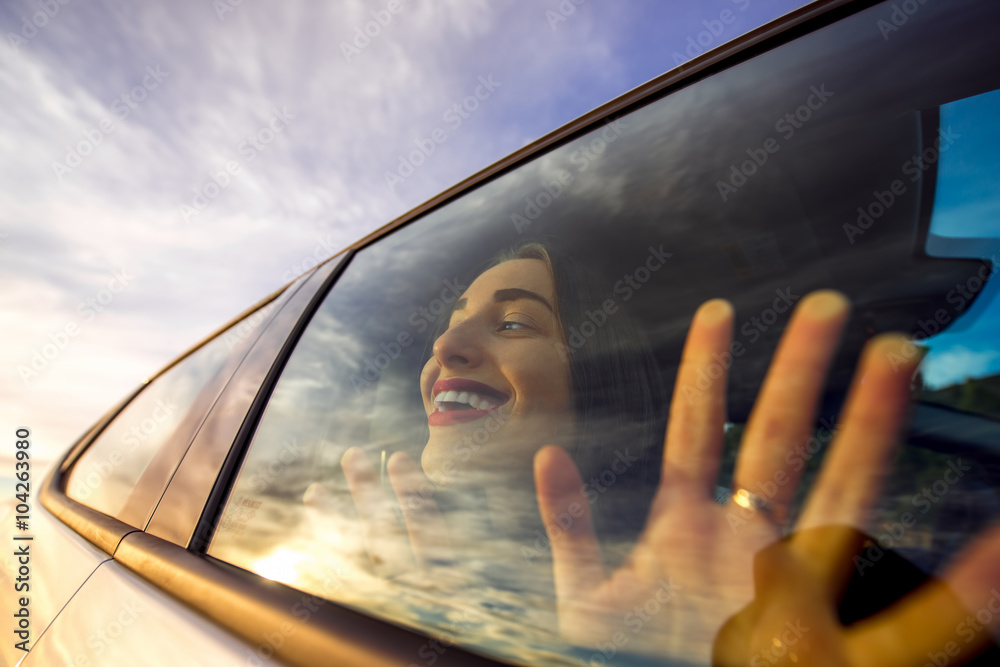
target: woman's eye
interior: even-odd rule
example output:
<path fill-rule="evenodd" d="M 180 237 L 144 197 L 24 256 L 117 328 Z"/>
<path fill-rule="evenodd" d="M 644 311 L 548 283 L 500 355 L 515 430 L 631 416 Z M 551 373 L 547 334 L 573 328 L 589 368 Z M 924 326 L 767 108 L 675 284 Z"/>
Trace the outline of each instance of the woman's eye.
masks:
<path fill-rule="evenodd" d="M 504 320 L 498 329 L 505 331 L 519 330 L 530 328 L 529 325 L 517 321 L 509 320 Z"/>

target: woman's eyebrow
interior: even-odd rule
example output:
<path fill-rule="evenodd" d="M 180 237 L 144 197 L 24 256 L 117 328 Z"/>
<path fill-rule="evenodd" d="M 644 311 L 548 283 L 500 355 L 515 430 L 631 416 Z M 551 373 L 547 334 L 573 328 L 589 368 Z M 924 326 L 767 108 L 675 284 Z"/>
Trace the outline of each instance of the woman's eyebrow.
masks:
<path fill-rule="evenodd" d="M 498 303 L 514 301 L 522 299 L 529 299 L 537 301 L 543 304 L 554 314 L 554 310 L 547 300 L 539 294 L 526 290 L 518 288 L 508 288 L 499 290 L 494 293 L 494 302 Z M 462 298 L 457 300 L 453 311 L 463 310 L 467 305 L 467 298 Z"/>
<path fill-rule="evenodd" d="M 507 289 L 497 290 L 494 294 L 494 302 L 499 303 L 527 299 L 538 301 L 544 305 L 554 314 L 555 312 L 552 306 L 545 298 L 538 294 L 525 289 L 515 288 L 509 288 Z"/>

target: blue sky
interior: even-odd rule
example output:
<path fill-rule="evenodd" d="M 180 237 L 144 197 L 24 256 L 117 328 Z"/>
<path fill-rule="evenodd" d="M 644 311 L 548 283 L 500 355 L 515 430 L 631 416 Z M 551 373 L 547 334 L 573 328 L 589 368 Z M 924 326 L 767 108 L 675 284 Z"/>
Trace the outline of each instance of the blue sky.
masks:
<path fill-rule="evenodd" d="M 673 67 L 679 59 L 717 45 L 806 3 L 791 0 L 682 0 L 638 1 L 402 0 L 392 15 L 388 1 L 323 3 L 216 0 L 130 3 L 121 0 L 22 2 L 0 2 L 0 272 L 0 375 L 0 435 L 25 425 L 33 429 L 37 456 L 56 455 L 120 398 L 196 341 L 306 268 L 465 177 L 578 116 Z M 399 155 L 440 127 L 448 137 L 412 176 L 388 188 L 384 173 L 397 167 Z M 492 82 L 490 96 L 468 118 L 445 120 L 449 108 L 473 92 L 483 79 Z M 357 34 L 380 16 L 383 23 L 366 42 Z"/>
<path fill-rule="evenodd" d="M 1000 160 L 1000 130 L 995 121 L 1000 113 L 1000 91 L 994 91 L 942 105 L 940 109 L 940 127 L 962 139 L 941 153 L 937 168 L 935 198 L 930 231 L 937 236 L 967 239 L 968 246 L 954 255 L 964 257 L 992 256 L 994 263 L 1000 258 L 996 256 L 997 241 L 983 247 L 972 239 L 1000 239 L 1000 186 L 997 177 Z M 938 387 L 963 381 L 967 378 L 1000 373 L 1000 353 L 996 348 L 996 332 L 1000 326 L 1000 289 L 994 280 L 987 284 L 970 309 L 948 331 L 925 340 L 931 351 L 923 363 L 924 379 L 930 387 Z"/>

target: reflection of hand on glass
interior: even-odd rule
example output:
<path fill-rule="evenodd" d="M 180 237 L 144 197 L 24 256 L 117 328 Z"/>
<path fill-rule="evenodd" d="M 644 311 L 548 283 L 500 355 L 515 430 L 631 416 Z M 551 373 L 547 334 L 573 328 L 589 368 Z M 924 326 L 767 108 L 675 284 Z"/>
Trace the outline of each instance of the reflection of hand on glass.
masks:
<path fill-rule="evenodd" d="M 711 494 L 720 463 L 726 396 L 724 375 L 702 392 L 695 383 L 730 345 L 734 311 L 726 301 L 709 301 L 699 309 L 691 326 L 675 388 L 666 438 L 662 482 L 645 530 L 625 565 L 609 575 L 603 565 L 579 477 L 568 454 L 556 447 L 542 449 L 534 461 L 541 514 L 552 536 L 560 629 L 567 639 L 589 646 L 617 633 L 632 640 L 629 649 L 707 661 L 715 637 L 714 665 L 770 664 L 923 665 L 929 653 L 943 651 L 955 628 L 1000 579 L 996 565 L 1000 539 L 986 540 L 963 556 L 946 579 L 954 593 L 941 584 L 929 585 L 882 613 L 846 630 L 837 617 L 837 605 L 855 566 L 852 557 L 862 544 L 858 527 L 876 501 L 908 403 L 910 382 L 920 358 L 902 337 L 889 335 L 872 340 L 864 354 L 833 445 L 791 538 L 776 545 L 801 475 L 786 455 L 809 437 L 825 375 L 849 310 L 847 301 L 837 293 L 820 292 L 807 296 L 797 308 L 773 360 L 745 433 L 734 477 L 736 491 L 728 507 L 718 506 Z M 964 649 L 963 661 L 991 640 L 986 630 Z M 550 519 L 570 512 L 575 504 L 578 518 L 568 529 Z M 621 625 L 631 614 L 642 634 Z M 788 628 L 810 628 L 804 639 Z M 720 633 L 721 625 L 752 600 Z M 655 615 L 648 613 L 652 599 L 658 600 Z M 749 491 L 768 488 L 769 498 Z"/>
<path fill-rule="evenodd" d="M 423 496 L 420 490 L 428 488 L 425 478 L 409 456 L 401 452 L 394 453 L 387 465 L 388 476 L 405 517 L 406 533 L 401 530 L 393 504 L 383 491 L 378 472 L 363 452 L 357 447 L 348 450 L 343 457 L 342 464 L 360 521 L 363 538 L 369 557 L 376 571 L 385 575 L 397 574 L 413 569 L 415 559 L 417 567 L 424 568 L 431 564 L 451 562 L 453 551 L 441 514 L 432 498 Z"/>

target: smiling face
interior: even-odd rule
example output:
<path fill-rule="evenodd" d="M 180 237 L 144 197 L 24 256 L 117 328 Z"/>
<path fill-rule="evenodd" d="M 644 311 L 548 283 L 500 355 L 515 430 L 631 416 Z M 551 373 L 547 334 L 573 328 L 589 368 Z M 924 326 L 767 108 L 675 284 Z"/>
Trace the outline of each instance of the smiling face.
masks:
<path fill-rule="evenodd" d="M 571 444 L 574 425 L 568 359 L 563 351 L 564 340 L 556 309 L 555 284 L 547 262 L 537 259 L 516 259 L 499 264 L 477 277 L 457 303 L 446 331 L 434 342 L 433 353 L 421 374 L 421 392 L 431 434 L 421 458 L 425 474 L 440 484 L 474 484 L 481 480 L 464 473 L 478 471 L 526 475 L 530 482 L 533 454 L 545 444 Z"/>

